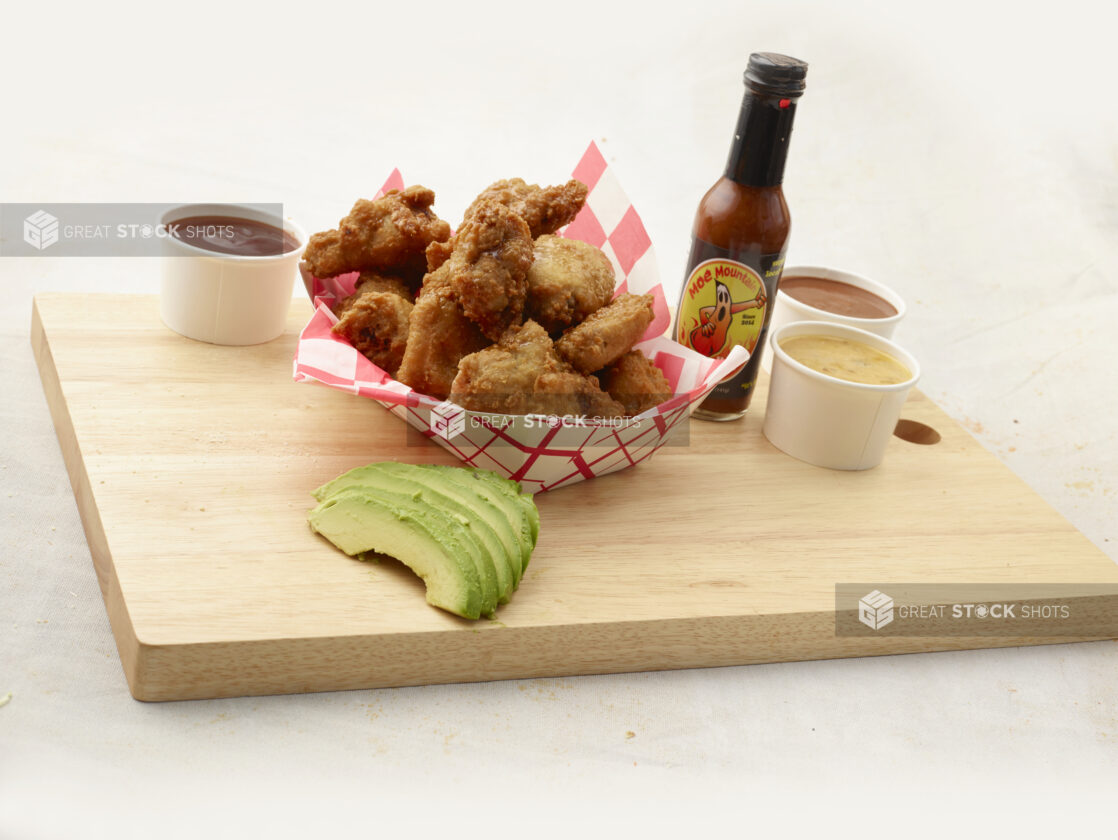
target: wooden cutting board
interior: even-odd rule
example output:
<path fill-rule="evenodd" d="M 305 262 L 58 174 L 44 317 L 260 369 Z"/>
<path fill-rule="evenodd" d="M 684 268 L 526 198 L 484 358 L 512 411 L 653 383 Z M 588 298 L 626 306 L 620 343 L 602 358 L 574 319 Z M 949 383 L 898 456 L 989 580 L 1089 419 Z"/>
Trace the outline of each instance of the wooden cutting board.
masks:
<path fill-rule="evenodd" d="M 139 700 L 165 700 L 727 665 L 1065 641 L 1060 638 L 838 636 L 835 627 L 836 582 L 1118 582 L 1118 567 L 924 396 L 913 392 L 903 416 L 937 431 L 942 440 L 932 446 L 894 439 L 880 468 L 856 474 L 810 467 L 775 450 L 759 432 L 766 397 L 762 386 L 745 421 L 690 424 L 688 444 L 667 447 L 637 467 L 537 497 L 543 531 L 521 589 L 493 620 L 465 621 L 425 605 L 422 583 L 397 562 L 363 563 L 346 557 L 307 528 L 310 490 L 354 466 L 385 459 L 454 464 L 452 456 L 373 402 L 291 379 L 295 336 L 311 313 L 308 302 L 293 302 L 287 334 L 271 343 L 247 348 L 219 347 L 185 339 L 161 325 L 155 296 L 41 295 L 35 299 L 31 338 L 130 689 Z"/>

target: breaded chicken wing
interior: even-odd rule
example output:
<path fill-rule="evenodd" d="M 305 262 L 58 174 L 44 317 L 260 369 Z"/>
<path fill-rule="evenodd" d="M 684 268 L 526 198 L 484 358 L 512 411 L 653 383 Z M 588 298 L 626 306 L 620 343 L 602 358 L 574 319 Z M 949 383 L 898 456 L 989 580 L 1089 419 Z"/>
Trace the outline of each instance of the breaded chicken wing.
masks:
<path fill-rule="evenodd" d="M 366 271 L 361 273 L 355 285 L 355 293 L 333 305 L 333 312 L 339 319 L 343 316 L 350 306 L 358 300 L 365 292 L 385 292 L 397 295 L 409 302 L 413 302 L 413 296 L 407 283 L 399 277 L 384 275 Z"/>
<path fill-rule="evenodd" d="M 484 201 L 495 201 L 509 208 L 528 224 L 533 239 L 541 235 L 554 233 L 572 221 L 584 204 L 588 193 L 586 185 L 574 178 L 562 185 L 543 187 L 527 184 L 523 179 L 514 178 L 495 182 L 485 189 L 467 209 L 464 218 L 468 221 Z"/>
<path fill-rule="evenodd" d="M 474 323 L 466 317 L 451 288 L 428 289 L 418 298 L 409 318 L 408 341 L 396 378 L 420 393 L 440 399 L 445 399 L 458 372 L 459 361 L 464 357 L 485 347 L 489 342 Z"/>
<path fill-rule="evenodd" d="M 669 399 L 672 395 L 671 387 L 663 373 L 651 360 L 640 351 L 633 349 L 597 375 L 602 386 L 613 398 L 624 406 L 626 415 L 635 416 Z"/>
<path fill-rule="evenodd" d="M 407 342 L 410 315 L 414 305 L 403 296 L 389 291 L 379 291 L 369 288 L 346 299 L 340 310 L 339 320 L 332 330 L 335 334 L 342 335 L 360 352 L 391 376 L 395 376 L 402 360 Z"/>
<path fill-rule="evenodd" d="M 378 200 L 359 199 L 354 205 L 349 214 L 340 221 L 338 229 L 317 233 L 310 237 L 302 259 L 313 276 L 325 278 L 351 271 L 368 269 L 407 276 L 418 272 L 421 276 L 426 267 L 425 249 L 431 242 L 444 241 L 450 237 L 450 225 L 437 217 L 431 208 L 435 198 L 434 191 L 418 185 L 400 191 L 391 190 Z"/>
<path fill-rule="evenodd" d="M 528 227 L 523 220 L 504 206 L 495 202 L 482 201 L 449 242 L 449 253 L 425 279 L 421 296 L 434 289 L 449 288 L 467 316 L 492 340 L 497 340 L 509 326 L 521 322 L 527 291 L 527 273 L 532 261 L 533 244 Z M 440 260 L 447 251 L 447 246 L 437 245 L 428 251 L 428 259 L 435 252 Z"/>
<path fill-rule="evenodd" d="M 451 401 L 473 411 L 513 414 L 545 414 L 608 417 L 622 416 L 624 408 L 600 389 L 596 378 L 577 373 L 558 357 L 550 338 L 541 326 L 530 320 L 521 325 L 510 327 L 497 344 L 463 358 L 451 390 Z"/>
<path fill-rule="evenodd" d="M 612 264 L 602 251 L 587 243 L 552 235 L 542 235 L 535 240 L 533 261 L 528 273 L 528 296 L 526 316 L 536 321 L 550 333 L 556 333 L 575 323 L 579 322 L 610 302 L 614 292 L 615 280 Z"/>
<path fill-rule="evenodd" d="M 588 373 L 599 370 L 611 364 L 631 349 L 654 320 L 652 294 L 637 295 L 625 293 L 619 296 L 606 306 L 594 312 L 583 321 L 565 332 L 555 344 L 558 353 L 577 370 Z"/>

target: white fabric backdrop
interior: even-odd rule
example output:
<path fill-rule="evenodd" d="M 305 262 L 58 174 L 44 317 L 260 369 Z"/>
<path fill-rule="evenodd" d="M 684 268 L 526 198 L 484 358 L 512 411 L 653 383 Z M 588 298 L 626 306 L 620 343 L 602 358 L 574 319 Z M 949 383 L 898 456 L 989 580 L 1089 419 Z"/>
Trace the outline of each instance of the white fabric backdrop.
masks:
<path fill-rule="evenodd" d="M 439 192 L 439 212 L 452 219 L 488 180 L 517 175 L 542 183 L 563 180 L 590 138 L 597 141 L 644 218 L 669 284 L 682 272 L 694 205 L 725 163 L 749 51 L 782 50 L 811 62 L 784 184 L 795 223 L 788 260 L 858 269 L 896 287 L 911 305 L 898 337 L 923 363 L 923 389 L 1110 556 L 1118 560 L 1118 392 L 1113 367 L 1118 302 L 1118 65 L 1110 44 L 1116 20 L 1104 3 L 1053 4 L 742 2 L 660 7 L 597 3 L 360 7 L 321 1 L 297 11 L 272 4 L 21 4 L 5 9 L 0 201 L 278 201 L 310 231 L 333 226 L 356 196 L 373 193 L 393 166 Z M 540 832 L 584 813 L 601 825 L 689 829 L 723 817 L 746 829 L 767 818 L 924 829 L 955 818 L 973 826 L 995 819 L 1066 831 L 1112 793 L 1118 765 L 1118 643 L 300 696 L 146 705 L 129 698 L 28 342 L 31 295 L 44 290 L 156 292 L 156 265 L 149 261 L 0 258 L 0 354 L 6 379 L 0 406 L 0 613 L 6 631 L 0 657 L 0 753 L 0 838 L 224 835 L 250 827 L 281 837 L 323 832 L 331 820 L 367 831 L 418 824 Z M 479 790 L 495 782 L 503 800 L 489 804 Z"/>

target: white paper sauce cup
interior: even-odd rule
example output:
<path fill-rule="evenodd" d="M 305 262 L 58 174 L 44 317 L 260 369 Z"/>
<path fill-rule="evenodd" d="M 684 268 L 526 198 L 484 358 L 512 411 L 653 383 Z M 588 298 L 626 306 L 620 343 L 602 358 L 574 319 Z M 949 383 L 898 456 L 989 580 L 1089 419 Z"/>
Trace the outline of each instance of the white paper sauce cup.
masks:
<path fill-rule="evenodd" d="M 278 256 L 252 256 L 218 253 L 203 249 L 172 236 L 164 237 L 160 307 L 161 319 L 172 330 L 190 338 L 221 345 L 251 345 L 273 340 L 284 332 L 300 255 L 307 242 L 304 231 L 294 222 L 248 206 L 223 204 L 194 204 L 175 207 L 165 212 L 160 220 L 163 225 L 195 216 L 236 216 L 281 227 L 297 239 L 299 247 Z"/>
<path fill-rule="evenodd" d="M 878 466 L 900 417 L 901 408 L 920 375 L 918 362 L 913 356 L 891 341 L 868 331 L 830 322 L 808 321 L 787 324 L 771 333 L 772 368 L 763 433 L 772 444 L 791 456 L 817 466 L 843 470 L 863 470 Z M 869 385 L 842 380 L 816 371 L 791 358 L 779 343 L 798 335 L 834 336 L 864 343 L 893 357 L 912 373 L 908 380 L 894 385 Z"/>

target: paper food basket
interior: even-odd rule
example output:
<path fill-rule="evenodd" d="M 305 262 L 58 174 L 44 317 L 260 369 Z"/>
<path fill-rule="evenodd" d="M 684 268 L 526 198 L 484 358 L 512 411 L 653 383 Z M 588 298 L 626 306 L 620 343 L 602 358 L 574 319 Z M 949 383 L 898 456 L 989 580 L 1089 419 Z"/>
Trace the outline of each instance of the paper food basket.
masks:
<path fill-rule="evenodd" d="M 530 493 L 546 491 L 636 465 L 650 457 L 687 423 L 689 415 L 717 383 L 741 368 L 750 356 L 743 347 L 734 347 L 725 359 L 709 359 L 666 337 L 670 316 L 650 240 L 640 219 L 595 143 L 591 143 L 571 175 L 590 189 L 585 207 L 560 234 L 599 247 L 612 262 L 619 282 L 615 293 L 653 294 L 655 320 L 636 346 L 663 371 L 676 396 L 636 417 L 598 419 L 480 414 L 417 392 L 395 380 L 332 331 L 336 320 L 330 305 L 353 292 L 358 272 L 325 279 L 316 278 L 303 271 L 305 284 L 316 310 L 299 337 L 294 360 L 294 379 L 299 382 L 315 382 L 376 401 L 468 465 L 491 470 L 517 481 Z M 395 169 L 378 194 L 405 186 L 401 174 Z"/>

